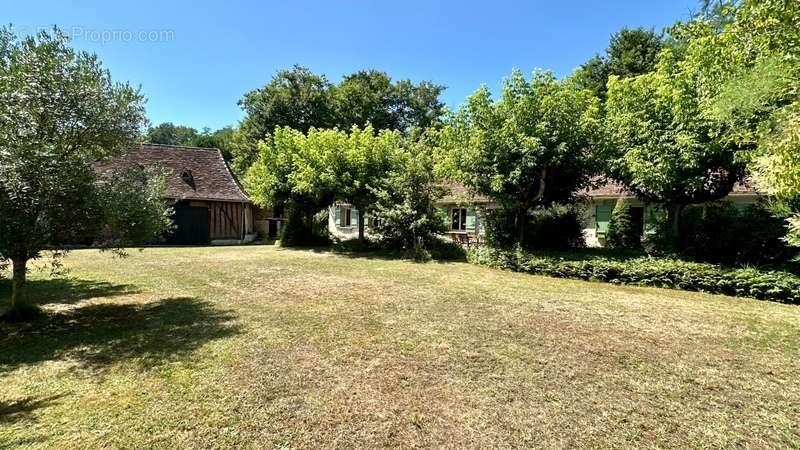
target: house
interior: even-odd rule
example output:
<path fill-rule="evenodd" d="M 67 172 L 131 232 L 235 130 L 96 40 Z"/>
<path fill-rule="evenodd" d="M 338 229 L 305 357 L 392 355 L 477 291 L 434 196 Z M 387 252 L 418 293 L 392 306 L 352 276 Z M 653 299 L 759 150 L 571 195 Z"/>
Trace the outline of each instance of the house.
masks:
<path fill-rule="evenodd" d="M 608 181 L 583 193 L 585 199 L 584 234 L 588 247 L 602 247 L 605 243 L 605 238 L 613 209 L 617 201 L 624 200 L 630 205 L 632 215 L 643 237 L 653 229 L 647 226 L 655 220 L 655 215 L 661 213 L 658 204 L 648 204 L 638 199 L 617 182 Z M 447 187 L 447 194 L 436 202 L 447 218 L 448 235 L 462 234 L 476 236 L 485 233 L 481 218 L 485 210 L 500 207 L 497 203 L 484 196 L 470 194 L 464 186 L 451 182 Z M 346 203 L 337 203 L 331 206 L 329 216 L 329 230 L 332 235 L 344 239 L 357 238 L 358 228 L 359 212 Z M 723 200 L 732 202 L 736 207 L 743 208 L 756 203 L 761 196 L 749 183 L 737 183 L 731 193 Z"/>
<path fill-rule="evenodd" d="M 479 210 L 498 207 L 488 197 L 470 194 L 464 186 L 456 183 L 450 183 L 446 186 L 446 192 L 444 196 L 435 202 L 447 218 L 448 235 L 470 235 L 474 236 L 483 233 Z M 351 205 L 344 202 L 337 202 L 329 208 L 328 230 L 332 235 L 341 239 L 353 239 L 358 237 L 358 222 L 362 219 L 359 211 Z M 369 222 L 365 228 L 365 233 L 369 234 Z"/>
<path fill-rule="evenodd" d="M 151 144 L 141 144 L 131 148 L 120 156 L 98 164 L 95 169 L 101 174 L 110 174 L 132 168 L 152 169 L 164 175 L 166 187 L 165 198 L 174 209 L 174 230 L 163 243 L 175 245 L 232 244 L 246 242 L 255 239 L 252 203 L 228 167 L 219 149 Z"/>
<path fill-rule="evenodd" d="M 623 200 L 631 207 L 631 215 L 643 238 L 649 233 L 654 231 L 651 226 L 658 215 L 663 213 L 658 204 L 647 203 L 638 199 L 620 183 L 612 181 L 608 181 L 594 188 L 588 190 L 585 195 L 587 204 L 584 221 L 585 226 L 584 231 L 586 242 L 589 247 L 599 247 L 603 246 L 613 210 L 618 201 Z M 731 202 L 735 207 L 742 209 L 757 202 L 762 195 L 748 182 L 736 183 L 730 194 L 722 200 Z"/>

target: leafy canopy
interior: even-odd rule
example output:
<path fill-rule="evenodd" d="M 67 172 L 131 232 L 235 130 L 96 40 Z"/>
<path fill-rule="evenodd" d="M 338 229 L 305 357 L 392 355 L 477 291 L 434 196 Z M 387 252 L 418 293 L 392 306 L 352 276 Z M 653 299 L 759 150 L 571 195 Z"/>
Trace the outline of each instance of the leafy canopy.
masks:
<path fill-rule="evenodd" d="M 734 183 L 742 178 L 743 168 L 735 159 L 738 146 L 720 138 L 719 129 L 702 110 L 702 94 L 709 89 L 707 79 L 701 77 L 695 67 L 686 64 L 669 48 L 662 52 L 655 72 L 628 79 L 621 79 L 612 76 L 609 83 L 605 125 L 608 141 L 605 155 L 610 175 L 621 181 L 639 197 L 645 200 L 675 204 L 699 203 L 722 198 L 730 192 Z"/>
<path fill-rule="evenodd" d="M 440 237 L 446 230 L 444 216 L 436 205 L 436 201 L 444 195 L 443 187 L 437 182 L 434 170 L 434 138 L 432 134 L 424 134 L 419 136 L 404 138 L 404 145 L 396 153 L 397 158 L 396 162 L 385 176 L 377 181 L 377 186 L 371 189 L 375 198 L 373 216 L 376 220 L 373 229 L 385 244 L 393 248 L 403 249 L 412 257 L 416 259 L 434 247 Z"/>
<path fill-rule="evenodd" d="M 625 27 L 611 36 L 608 46 L 603 56 L 595 56 L 581 66 L 575 73 L 576 82 L 582 87 L 592 90 L 598 98 L 605 101 L 607 90 L 607 83 L 610 76 L 616 76 L 620 78 L 626 78 L 648 73 L 654 70 L 658 56 L 664 45 L 663 37 L 650 30 L 642 28 L 630 29 Z"/>
<path fill-rule="evenodd" d="M 749 168 L 758 187 L 771 196 L 775 213 L 787 218 L 790 232 L 787 239 L 795 245 L 800 245 L 800 148 L 800 3 L 777 0 L 749 0 L 740 2 L 724 2 L 720 7 L 722 20 L 696 21 L 687 28 L 687 58 L 716 80 L 721 89 L 706 99 L 704 106 L 710 116 L 721 124 L 724 137 L 748 150 L 739 156 L 750 163 Z M 704 31 L 711 26 L 714 32 Z"/>
<path fill-rule="evenodd" d="M 171 122 L 164 122 L 156 126 L 149 128 L 145 136 L 145 140 L 150 143 L 169 145 L 193 145 L 193 141 L 198 137 L 198 133 L 196 129 L 188 126 L 176 125 Z"/>
<path fill-rule="evenodd" d="M 14 264 L 13 302 L 20 301 L 27 260 L 38 257 L 44 246 L 56 246 L 99 235 L 102 230 L 108 244 L 121 245 L 152 239 L 169 226 L 168 208 L 160 199 L 158 182 L 145 178 L 120 175 L 118 179 L 100 180 L 93 169 L 95 162 L 118 154 L 135 142 L 144 123 L 144 99 L 140 93 L 128 85 L 113 83 L 109 73 L 102 68 L 95 55 L 77 52 L 70 48 L 66 37 L 58 30 L 20 39 L 7 29 L 0 29 L 0 258 L 10 258 Z"/>
<path fill-rule="evenodd" d="M 569 201 L 579 189 L 586 186 L 593 169 L 591 150 L 596 129 L 599 124 L 599 103 L 589 90 L 579 88 L 572 80 L 558 81 L 551 72 L 536 71 L 529 81 L 517 70 L 504 83 L 501 99 L 493 101 L 487 88 L 483 87 L 467 99 L 466 104 L 451 118 L 442 134 L 442 139 L 446 154 L 438 168 L 443 175 L 461 182 L 473 191 L 495 199 L 508 209 L 525 212 L 534 206 Z"/>

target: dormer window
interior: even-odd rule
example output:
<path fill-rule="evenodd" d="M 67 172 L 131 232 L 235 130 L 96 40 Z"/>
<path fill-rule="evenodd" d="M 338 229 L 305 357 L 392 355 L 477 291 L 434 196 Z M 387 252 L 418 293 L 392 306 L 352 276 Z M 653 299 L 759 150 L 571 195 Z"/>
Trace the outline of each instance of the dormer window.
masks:
<path fill-rule="evenodd" d="M 191 170 L 187 169 L 185 169 L 181 174 L 181 178 L 185 183 L 193 188 L 195 187 L 194 180 Z"/>

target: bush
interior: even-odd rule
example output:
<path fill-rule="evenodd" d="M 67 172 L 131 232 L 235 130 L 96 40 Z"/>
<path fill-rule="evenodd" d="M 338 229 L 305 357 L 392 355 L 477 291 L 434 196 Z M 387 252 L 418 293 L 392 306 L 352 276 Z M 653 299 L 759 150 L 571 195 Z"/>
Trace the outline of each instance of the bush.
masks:
<path fill-rule="evenodd" d="M 438 261 L 464 261 L 467 257 L 467 251 L 463 246 L 457 243 L 440 239 L 432 245 L 429 250 L 432 258 Z"/>
<path fill-rule="evenodd" d="M 387 250 L 385 246 L 381 245 L 381 243 L 366 238 L 362 240 L 355 238 L 353 239 L 340 240 L 338 239 L 334 240 L 332 248 L 335 252 L 346 253 L 370 253 L 383 251 Z"/>
<path fill-rule="evenodd" d="M 527 249 L 552 250 L 562 250 L 585 247 L 582 213 L 577 206 L 555 205 L 549 208 L 541 208 L 530 213 L 525 228 L 526 232 L 523 238 L 522 246 Z M 490 246 L 498 248 L 511 248 L 519 243 L 519 234 L 513 213 L 502 210 L 486 210 L 484 224 L 486 237 L 486 241 Z"/>
<path fill-rule="evenodd" d="M 606 236 L 606 246 L 615 249 L 637 249 L 642 247 L 641 238 L 641 231 L 633 219 L 630 205 L 623 199 L 617 201 L 612 213 Z"/>
<path fill-rule="evenodd" d="M 681 215 L 681 241 L 679 247 L 680 255 L 698 261 L 729 265 L 742 265 L 779 266 L 786 265 L 796 254 L 796 250 L 783 240 L 787 231 L 783 220 L 772 215 L 763 204 L 757 203 L 740 210 L 736 208 L 729 202 L 717 202 L 713 204 L 688 206 Z M 657 237 L 650 240 L 648 249 L 656 253 L 664 252 L 667 242 Z M 666 224 L 660 221 L 656 236 L 666 236 Z"/>
<path fill-rule="evenodd" d="M 468 259 L 471 263 L 495 268 L 555 277 L 599 281 L 630 285 L 649 286 L 713 293 L 800 304 L 800 277 L 786 272 L 758 270 L 754 268 L 725 268 L 711 264 L 684 261 L 675 259 L 650 257 L 627 257 L 613 253 L 606 256 L 601 252 L 542 253 L 532 253 L 519 250 L 504 250 L 487 247 L 479 247 L 468 251 Z"/>
<path fill-rule="evenodd" d="M 408 249 L 401 249 L 393 248 L 382 241 L 374 241 L 366 239 L 362 241 L 358 239 L 350 239 L 333 242 L 333 250 L 337 252 L 352 254 L 376 254 L 391 257 L 397 257 L 419 261 L 427 261 L 432 259 L 439 261 L 466 261 L 466 250 L 460 245 L 456 243 L 438 239 L 429 244 L 428 247 L 412 246 Z M 421 249 L 425 249 L 424 253 Z"/>

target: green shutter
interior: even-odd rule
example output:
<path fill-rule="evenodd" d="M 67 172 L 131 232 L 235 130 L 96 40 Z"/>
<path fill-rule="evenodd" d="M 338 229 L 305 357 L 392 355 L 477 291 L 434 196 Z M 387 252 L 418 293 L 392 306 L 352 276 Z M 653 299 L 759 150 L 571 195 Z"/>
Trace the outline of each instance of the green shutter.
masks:
<path fill-rule="evenodd" d="M 337 206 L 335 208 L 335 225 L 338 226 L 336 227 L 341 226 L 341 207 Z"/>
<path fill-rule="evenodd" d="M 351 224 L 354 226 L 358 226 L 359 220 L 359 213 L 357 209 L 352 207 L 351 212 Z"/>
<path fill-rule="evenodd" d="M 466 212 L 466 230 L 471 231 L 475 231 L 476 219 L 475 209 L 467 209 Z"/>
<path fill-rule="evenodd" d="M 608 229 L 609 224 L 614 206 L 614 203 L 604 203 L 597 204 L 596 209 L 596 232 L 598 237 L 604 237 Z"/>

